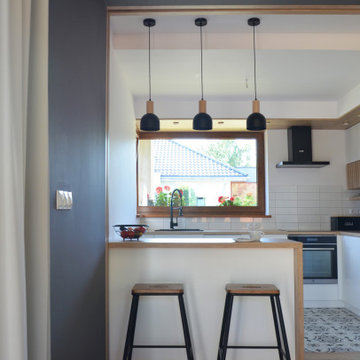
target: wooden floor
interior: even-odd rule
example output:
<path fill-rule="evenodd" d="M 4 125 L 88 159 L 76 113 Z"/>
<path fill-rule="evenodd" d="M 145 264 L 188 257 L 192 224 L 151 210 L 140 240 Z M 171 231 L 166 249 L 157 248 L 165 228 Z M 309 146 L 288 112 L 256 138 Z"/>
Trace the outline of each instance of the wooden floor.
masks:
<path fill-rule="evenodd" d="M 353 352 L 333 353 L 313 353 L 305 352 L 304 360 L 360 360 L 360 352 Z"/>

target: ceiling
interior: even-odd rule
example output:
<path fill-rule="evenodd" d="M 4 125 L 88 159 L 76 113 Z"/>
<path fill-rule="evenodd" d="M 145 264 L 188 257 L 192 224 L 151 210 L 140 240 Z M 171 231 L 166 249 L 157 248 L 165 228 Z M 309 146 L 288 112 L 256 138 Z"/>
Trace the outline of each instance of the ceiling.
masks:
<path fill-rule="evenodd" d="M 260 15 L 261 23 L 257 28 L 257 72 L 258 96 L 261 101 L 339 101 L 350 91 L 360 84 L 360 15 L 269 15 Z M 252 30 L 247 24 L 247 19 L 252 16 L 243 14 L 207 15 L 208 25 L 203 29 L 204 39 L 204 98 L 208 100 L 215 99 L 236 99 L 247 101 L 252 99 L 254 90 L 253 75 Z M 194 25 L 195 15 L 164 15 L 154 16 L 158 24 L 152 28 L 152 51 L 151 55 L 152 67 L 152 91 L 154 100 L 163 96 L 200 97 L 200 51 L 199 28 Z M 148 93 L 148 73 L 147 30 L 142 23 L 144 16 L 135 15 L 127 16 L 113 15 L 110 22 L 110 32 L 118 63 L 126 79 L 130 91 L 135 98 L 146 98 Z"/>

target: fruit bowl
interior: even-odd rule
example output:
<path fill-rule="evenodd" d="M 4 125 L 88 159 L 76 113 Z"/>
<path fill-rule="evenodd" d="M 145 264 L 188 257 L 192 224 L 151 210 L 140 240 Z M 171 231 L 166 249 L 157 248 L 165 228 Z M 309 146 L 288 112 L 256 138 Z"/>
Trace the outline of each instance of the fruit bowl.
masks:
<path fill-rule="evenodd" d="M 148 225 L 136 224 L 134 225 L 114 225 L 113 227 L 116 233 L 121 237 L 122 237 L 123 241 L 127 240 L 136 240 L 138 241 L 141 236 L 145 233 L 148 227 Z"/>

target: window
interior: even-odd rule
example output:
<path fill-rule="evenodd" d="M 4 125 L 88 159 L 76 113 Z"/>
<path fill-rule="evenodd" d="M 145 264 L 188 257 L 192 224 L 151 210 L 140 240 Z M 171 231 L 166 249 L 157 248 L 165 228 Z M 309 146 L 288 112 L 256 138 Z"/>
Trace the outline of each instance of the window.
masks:
<path fill-rule="evenodd" d="M 184 216 L 192 217 L 211 216 L 221 217 L 252 216 L 265 216 L 264 141 L 263 133 L 235 132 L 221 132 L 199 133 L 188 132 L 178 133 L 139 133 L 137 148 L 138 159 L 137 166 L 138 204 L 137 209 L 139 216 L 158 217 L 166 217 L 169 213 L 170 199 L 173 189 L 180 189 L 182 193 Z M 176 195 L 175 203 L 180 202 Z"/>

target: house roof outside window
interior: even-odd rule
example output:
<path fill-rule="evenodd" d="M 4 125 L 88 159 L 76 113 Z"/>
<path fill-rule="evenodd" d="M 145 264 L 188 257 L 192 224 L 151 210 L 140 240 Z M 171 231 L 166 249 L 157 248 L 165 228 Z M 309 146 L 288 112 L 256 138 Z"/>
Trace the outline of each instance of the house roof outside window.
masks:
<path fill-rule="evenodd" d="M 238 181 L 247 181 L 248 174 L 246 172 L 221 162 L 198 151 L 172 140 L 167 140 L 159 139 L 153 141 L 154 160 L 154 171 L 160 174 L 161 177 L 172 178 L 192 178 L 196 177 L 207 178 L 237 178 Z"/>

